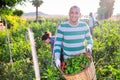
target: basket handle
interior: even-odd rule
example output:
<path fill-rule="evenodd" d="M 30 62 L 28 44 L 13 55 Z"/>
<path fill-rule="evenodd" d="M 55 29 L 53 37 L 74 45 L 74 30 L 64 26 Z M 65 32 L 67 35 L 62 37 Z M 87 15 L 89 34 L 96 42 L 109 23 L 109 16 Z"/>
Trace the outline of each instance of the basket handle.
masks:
<path fill-rule="evenodd" d="M 87 56 L 85 57 L 91 58 L 92 57 L 90 53 L 88 51 L 85 55 Z"/>
<path fill-rule="evenodd" d="M 58 69 L 61 73 L 61 74 L 65 74 L 64 73 L 61 69 L 60 66 L 57 67 Z"/>

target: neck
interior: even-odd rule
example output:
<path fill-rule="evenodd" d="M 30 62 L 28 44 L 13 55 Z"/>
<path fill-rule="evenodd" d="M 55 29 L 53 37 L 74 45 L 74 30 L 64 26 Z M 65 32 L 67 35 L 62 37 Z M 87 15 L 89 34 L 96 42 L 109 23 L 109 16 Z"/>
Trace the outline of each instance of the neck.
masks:
<path fill-rule="evenodd" d="M 69 21 L 71 25 L 77 25 L 78 23 L 78 21 Z"/>

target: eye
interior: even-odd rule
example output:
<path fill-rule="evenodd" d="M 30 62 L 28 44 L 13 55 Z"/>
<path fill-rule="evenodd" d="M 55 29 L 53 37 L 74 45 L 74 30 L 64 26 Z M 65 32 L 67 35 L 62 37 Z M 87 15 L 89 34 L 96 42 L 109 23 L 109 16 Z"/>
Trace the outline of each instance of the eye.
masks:
<path fill-rule="evenodd" d="M 71 11 L 70 14 L 73 14 L 75 12 Z"/>

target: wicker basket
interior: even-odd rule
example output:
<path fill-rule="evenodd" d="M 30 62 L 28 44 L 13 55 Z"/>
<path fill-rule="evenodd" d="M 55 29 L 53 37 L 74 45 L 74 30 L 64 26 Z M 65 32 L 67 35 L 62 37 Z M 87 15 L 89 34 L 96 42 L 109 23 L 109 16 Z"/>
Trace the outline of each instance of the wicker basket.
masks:
<path fill-rule="evenodd" d="M 66 80 L 96 80 L 96 78 L 95 67 L 93 62 L 92 57 L 88 60 L 90 60 L 90 63 L 88 67 L 87 67 L 83 70 L 75 74 L 65 74 L 59 67 L 59 70 Z"/>

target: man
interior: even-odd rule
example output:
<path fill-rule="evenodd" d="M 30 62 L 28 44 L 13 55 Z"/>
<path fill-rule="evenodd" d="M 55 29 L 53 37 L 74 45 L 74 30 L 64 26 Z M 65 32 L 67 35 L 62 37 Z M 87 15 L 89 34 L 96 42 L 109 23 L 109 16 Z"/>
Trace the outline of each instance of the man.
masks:
<path fill-rule="evenodd" d="M 72 56 L 82 53 L 86 53 L 86 50 L 89 51 L 91 50 L 93 43 L 90 32 L 88 25 L 84 22 L 82 22 L 78 21 L 79 18 L 81 14 L 80 11 L 79 7 L 75 6 L 72 6 L 69 11 L 69 21 L 62 23 L 64 24 L 59 25 L 58 29 L 57 30 L 56 40 L 54 46 L 55 62 L 57 67 L 60 67 L 61 63 L 60 62 L 60 54 L 61 48 L 62 46 L 63 50 L 64 59 L 66 59 L 70 56 Z M 85 39 L 87 42 L 87 46 L 85 46 L 84 41 L 85 43 Z"/>
<path fill-rule="evenodd" d="M 93 29 L 95 25 L 95 22 L 92 12 L 90 12 L 89 17 L 89 24 L 91 35 L 93 35 Z"/>

